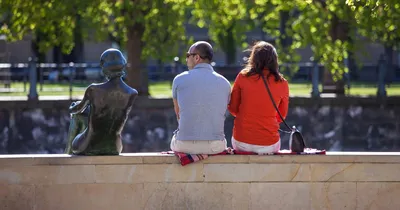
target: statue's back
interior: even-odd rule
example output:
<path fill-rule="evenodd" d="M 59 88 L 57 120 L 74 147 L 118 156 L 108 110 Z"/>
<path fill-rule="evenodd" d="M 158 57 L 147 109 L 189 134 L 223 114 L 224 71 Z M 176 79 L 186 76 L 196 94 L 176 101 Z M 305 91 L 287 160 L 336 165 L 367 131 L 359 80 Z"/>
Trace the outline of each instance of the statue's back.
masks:
<path fill-rule="evenodd" d="M 137 92 L 121 81 L 117 83 L 108 82 L 94 86 L 93 91 L 91 107 L 90 122 L 92 128 L 95 133 L 101 133 L 102 136 L 112 136 L 119 135 L 122 130 L 134 100 L 137 94 Z"/>
<path fill-rule="evenodd" d="M 90 85 L 86 91 L 82 101 L 70 107 L 70 113 L 74 114 L 78 114 L 85 110 L 89 110 L 89 119 L 87 122 L 87 129 L 75 136 L 72 142 L 71 147 L 74 154 L 91 155 L 104 155 L 119 154 L 122 150 L 121 133 L 134 101 L 137 95 L 137 91 L 125 84 L 122 78 L 125 73 L 124 70 L 127 64 L 126 60 L 119 50 L 111 48 L 104 51 L 100 57 L 100 65 L 104 74 L 108 81 L 104 83 Z M 76 127 L 72 126 L 71 133 L 73 136 L 77 132 L 72 129 Z M 74 120 L 71 124 L 74 125 Z"/>
<path fill-rule="evenodd" d="M 86 133 L 87 142 L 90 142 L 85 153 L 86 154 L 117 154 L 121 152 L 122 146 L 121 134 L 127 118 L 138 92 L 121 81 L 111 81 L 101 84 L 92 85 L 91 90 L 90 117 L 89 115 L 88 129 Z"/>

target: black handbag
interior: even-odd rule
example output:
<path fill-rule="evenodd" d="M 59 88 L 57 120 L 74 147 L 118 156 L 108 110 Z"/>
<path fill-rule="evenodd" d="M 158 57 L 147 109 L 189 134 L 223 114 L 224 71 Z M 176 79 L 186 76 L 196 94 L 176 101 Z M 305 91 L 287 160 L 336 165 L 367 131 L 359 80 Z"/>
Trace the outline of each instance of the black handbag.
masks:
<path fill-rule="evenodd" d="M 280 128 L 279 130 L 286 133 L 290 133 L 289 143 L 289 147 L 292 152 L 304 152 L 304 150 L 306 147 L 306 145 L 303 137 L 299 130 L 294 126 L 291 128 L 286 122 L 283 118 L 278 108 L 273 99 L 272 94 L 270 90 L 268 85 L 268 81 L 265 79 L 263 75 L 261 76 L 263 80 L 263 81 L 268 92 L 271 100 L 276 110 L 282 121 L 285 125 L 290 131 L 282 131 Z"/>

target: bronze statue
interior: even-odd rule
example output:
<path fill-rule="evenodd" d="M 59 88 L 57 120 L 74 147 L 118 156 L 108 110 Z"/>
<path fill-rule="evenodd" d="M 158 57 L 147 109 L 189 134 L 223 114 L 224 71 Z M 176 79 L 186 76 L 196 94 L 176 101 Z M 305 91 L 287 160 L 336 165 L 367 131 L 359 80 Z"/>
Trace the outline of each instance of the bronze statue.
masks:
<path fill-rule="evenodd" d="M 126 65 L 126 60 L 118 49 L 108 49 L 101 54 L 100 61 L 100 65 L 104 74 L 109 81 L 98 84 L 91 84 L 86 90 L 82 101 L 72 103 L 69 109 L 71 115 L 71 119 L 69 132 L 68 143 L 65 152 L 69 154 L 84 155 L 118 155 L 122 150 L 121 133 L 134 101 L 138 94 L 136 90 L 128 86 L 122 79 Z"/>

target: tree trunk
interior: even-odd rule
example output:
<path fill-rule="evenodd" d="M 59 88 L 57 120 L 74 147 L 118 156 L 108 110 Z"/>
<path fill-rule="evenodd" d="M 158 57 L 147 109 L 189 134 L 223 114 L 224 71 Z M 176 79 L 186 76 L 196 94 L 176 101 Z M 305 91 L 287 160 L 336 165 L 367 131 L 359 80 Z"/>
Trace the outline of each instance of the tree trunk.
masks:
<path fill-rule="evenodd" d="M 289 20 L 289 11 L 280 11 L 280 18 L 279 29 L 280 33 L 279 38 L 280 46 L 282 50 L 280 51 L 284 54 L 281 57 L 283 62 L 288 63 L 292 62 L 285 59 L 285 58 L 288 53 L 288 48 L 291 44 L 291 37 L 288 36 L 287 32 L 286 28 L 287 29 L 286 25 Z M 280 69 L 281 72 L 287 75 L 291 78 L 293 77 L 292 72 L 291 70 L 290 72 L 290 67 L 286 66 L 282 66 Z"/>
<path fill-rule="evenodd" d="M 385 82 L 389 83 L 389 84 L 391 83 L 394 76 L 393 65 L 393 55 L 394 53 L 393 46 L 385 46 L 384 50 L 386 59 L 386 69 L 387 67 L 385 78 Z"/>
<path fill-rule="evenodd" d="M 281 45 L 284 49 L 283 48 L 284 53 L 286 53 L 286 49 L 291 45 L 291 40 L 288 36 L 286 32 L 286 25 L 289 19 L 289 11 L 280 11 L 280 28 L 279 26 L 280 33 L 279 40 L 280 38 Z"/>
<path fill-rule="evenodd" d="M 39 47 L 38 43 L 41 41 L 40 36 L 43 35 L 39 32 L 36 32 L 37 34 L 35 38 L 31 41 L 31 45 L 32 53 L 33 53 L 32 57 L 36 62 L 37 63 L 45 63 L 46 61 L 46 54 L 39 51 Z M 37 73 L 37 78 L 41 78 L 41 73 L 40 68 L 38 68 L 36 69 Z"/>
<path fill-rule="evenodd" d="M 222 33 L 218 34 L 218 39 L 221 46 L 222 50 L 225 54 L 225 61 L 227 65 L 231 65 L 235 64 L 236 60 L 236 41 L 233 33 L 233 29 L 235 25 L 235 23 L 231 23 L 233 24 L 226 30 L 226 36 Z"/>
<path fill-rule="evenodd" d="M 345 93 L 345 85 L 344 78 L 341 79 L 335 82 L 332 77 L 332 73 L 331 73 L 330 69 L 325 69 L 323 79 L 323 93 L 334 93 L 338 95 L 344 95 Z M 332 24 L 330 34 L 331 38 L 332 36 L 332 41 L 339 40 L 343 41 L 347 41 L 349 37 L 348 36 L 349 26 L 347 22 L 341 21 L 338 17 L 334 16 L 332 20 Z M 342 77 L 345 75 L 341 75 Z"/>
<path fill-rule="evenodd" d="M 226 61 L 227 65 L 231 65 L 235 64 L 236 60 L 236 42 L 233 33 L 233 27 L 230 27 L 227 32 L 226 43 L 225 49 L 227 50 L 225 51 L 226 57 Z"/>
<path fill-rule="evenodd" d="M 82 33 L 82 25 L 81 18 L 79 14 L 77 14 L 76 25 L 74 29 L 74 34 L 73 32 L 74 40 L 74 47 L 70 53 L 68 54 L 64 54 L 62 55 L 63 59 L 63 63 L 75 62 L 76 63 L 81 63 L 85 61 L 84 56 L 84 45 Z"/>
<path fill-rule="evenodd" d="M 58 46 L 54 46 L 52 52 L 53 58 L 53 62 L 58 64 L 61 63 L 62 63 L 62 61 L 61 56 L 62 58 L 61 48 Z"/>
<path fill-rule="evenodd" d="M 141 58 L 143 45 L 142 38 L 144 31 L 144 26 L 140 24 L 136 24 L 128 29 L 127 53 L 128 60 L 127 75 L 126 80 L 127 84 L 138 91 L 139 95 L 145 96 L 149 96 L 148 85 L 148 78 L 147 69 L 143 67 L 144 60 Z"/>

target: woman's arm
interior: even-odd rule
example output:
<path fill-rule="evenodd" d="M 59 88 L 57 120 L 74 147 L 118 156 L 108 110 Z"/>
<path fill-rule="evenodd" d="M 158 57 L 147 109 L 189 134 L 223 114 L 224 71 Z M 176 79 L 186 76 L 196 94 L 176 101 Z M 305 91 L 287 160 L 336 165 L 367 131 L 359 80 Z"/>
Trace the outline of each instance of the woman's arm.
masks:
<path fill-rule="evenodd" d="M 289 88 L 288 83 L 285 79 L 282 90 L 282 97 L 280 102 L 278 106 L 279 111 L 284 119 L 286 118 L 288 112 L 289 98 Z M 279 115 L 278 113 L 276 117 L 279 124 L 280 122 L 281 124 L 282 120 Z"/>
<path fill-rule="evenodd" d="M 230 101 L 228 105 L 228 109 L 231 114 L 232 114 L 235 118 L 239 111 L 239 107 L 241 102 L 241 96 L 240 77 L 241 77 L 240 73 L 239 73 L 235 80 L 235 81 L 232 88 L 230 99 Z"/>

